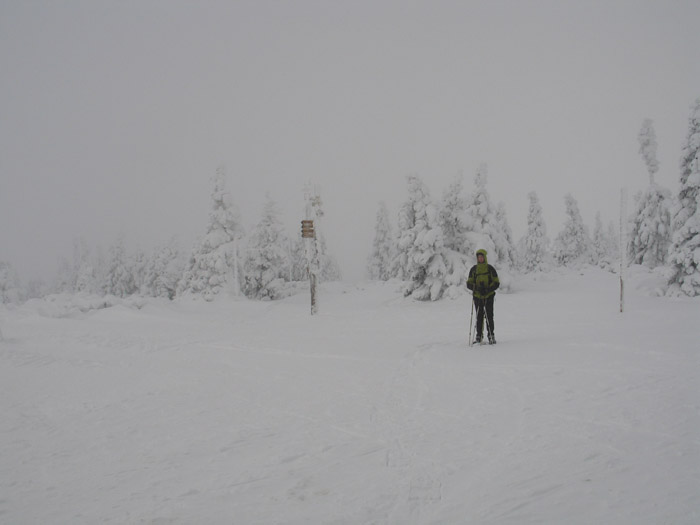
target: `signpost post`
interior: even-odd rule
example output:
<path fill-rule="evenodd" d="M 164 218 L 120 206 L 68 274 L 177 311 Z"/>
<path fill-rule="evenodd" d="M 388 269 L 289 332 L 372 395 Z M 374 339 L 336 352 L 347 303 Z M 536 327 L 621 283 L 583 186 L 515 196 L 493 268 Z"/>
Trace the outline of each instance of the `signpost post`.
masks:
<path fill-rule="evenodd" d="M 311 315 L 315 315 L 317 312 L 316 290 L 317 286 L 317 266 L 316 261 L 317 257 L 316 250 L 316 238 L 314 226 L 314 221 L 310 219 L 301 220 L 301 235 L 304 240 L 307 263 L 307 269 L 310 283 L 311 305 Z"/>
<path fill-rule="evenodd" d="M 627 236 L 627 192 L 626 188 L 622 188 L 621 193 L 620 216 L 620 313 L 624 313 L 624 289 L 626 268 Z"/>
<path fill-rule="evenodd" d="M 320 272 L 319 252 L 317 240 L 317 234 L 318 224 L 316 223 L 323 215 L 321 204 L 321 199 L 317 188 L 309 180 L 305 186 L 304 191 L 306 204 L 305 213 L 305 220 L 302 220 L 302 237 L 304 240 L 311 295 L 311 315 L 315 315 L 318 309 L 317 290 L 317 284 Z"/>

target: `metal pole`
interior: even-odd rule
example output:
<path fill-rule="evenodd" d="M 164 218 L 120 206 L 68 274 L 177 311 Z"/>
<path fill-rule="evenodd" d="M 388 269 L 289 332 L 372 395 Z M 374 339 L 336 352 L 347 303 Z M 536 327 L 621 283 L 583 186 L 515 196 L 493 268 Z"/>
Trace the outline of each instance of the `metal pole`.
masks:
<path fill-rule="evenodd" d="M 624 313 L 624 290 L 626 266 L 627 238 L 626 226 L 627 222 L 627 190 L 623 187 L 621 191 L 620 218 L 620 313 Z"/>

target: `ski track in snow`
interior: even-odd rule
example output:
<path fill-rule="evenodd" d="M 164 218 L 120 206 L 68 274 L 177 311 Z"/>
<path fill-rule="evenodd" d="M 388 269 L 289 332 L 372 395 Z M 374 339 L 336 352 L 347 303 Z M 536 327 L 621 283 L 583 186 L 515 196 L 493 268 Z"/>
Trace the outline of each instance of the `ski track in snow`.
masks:
<path fill-rule="evenodd" d="M 4 417 L 0 424 L 0 523 L 697 523 L 700 519 L 700 403 L 698 301 L 651 298 L 631 289 L 627 313 L 616 313 L 615 275 L 594 271 L 525 282 L 517 293 L 496 296 L 497 346 L 467 346 L 469 314 L 467 298 L 428 304 L 402 299 L 392 284 L 326 285 L 320 299 L 320 316 L 308 316 L 308 298 L 300 295 L 280 302 L 152 303 L 139 310 L 117 307 L 53 319 L 27 307 L 0 311 L 5 340 L 0 343 L 0 395 Z"/>

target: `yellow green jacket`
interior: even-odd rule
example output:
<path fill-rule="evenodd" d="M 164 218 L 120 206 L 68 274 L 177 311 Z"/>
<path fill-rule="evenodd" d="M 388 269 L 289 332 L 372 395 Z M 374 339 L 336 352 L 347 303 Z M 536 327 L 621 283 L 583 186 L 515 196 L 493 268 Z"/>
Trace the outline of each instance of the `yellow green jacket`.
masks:
<path fill-rule="evenodd" d="M 485 299 L 493 296 L 500 285 L 498 275 L 494 267 L 487 263 L 487 252 L 481 249 L 476 252 L 476 255 L 482 254 L 484 257 L 484 263 L 478 263 L 470 269 L 467 280 L 467 288 L 473 291 L 474 298 L 481 299 Z"/>

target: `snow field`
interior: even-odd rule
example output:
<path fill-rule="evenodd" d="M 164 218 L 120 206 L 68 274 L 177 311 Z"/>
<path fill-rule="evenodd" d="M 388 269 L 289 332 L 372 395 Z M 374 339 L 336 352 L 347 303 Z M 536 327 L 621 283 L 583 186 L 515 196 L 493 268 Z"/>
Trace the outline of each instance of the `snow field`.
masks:
<path fill-rule="evenodd" d="M 221 299 L 214 303 L 152 300 L 86 312 L 70 308 L 45 310 L 34 303 L 0 313 L 4 341 L 0 342 L 0 400 L 4 416 L 0 423 L 0 523 L 696 523 L 700 518 L 700 386 L 698 350 L 700 302 L 648 296 L 650 275 L 632 275 L 625 314 L 618 314 L 617 276 L 593 268 L 581 273 L 556 273 L 518 280 L 513 293 L 496 295 L 496 346 L 468 347 L 469 297 L 426 304 L 401 297 L 399 283 L 324 284 L 317 317 L 309 316 L 308 294 L 273 302 Z M 47 317 L 46 312 L 61 312 L 62 317 Z"/>

